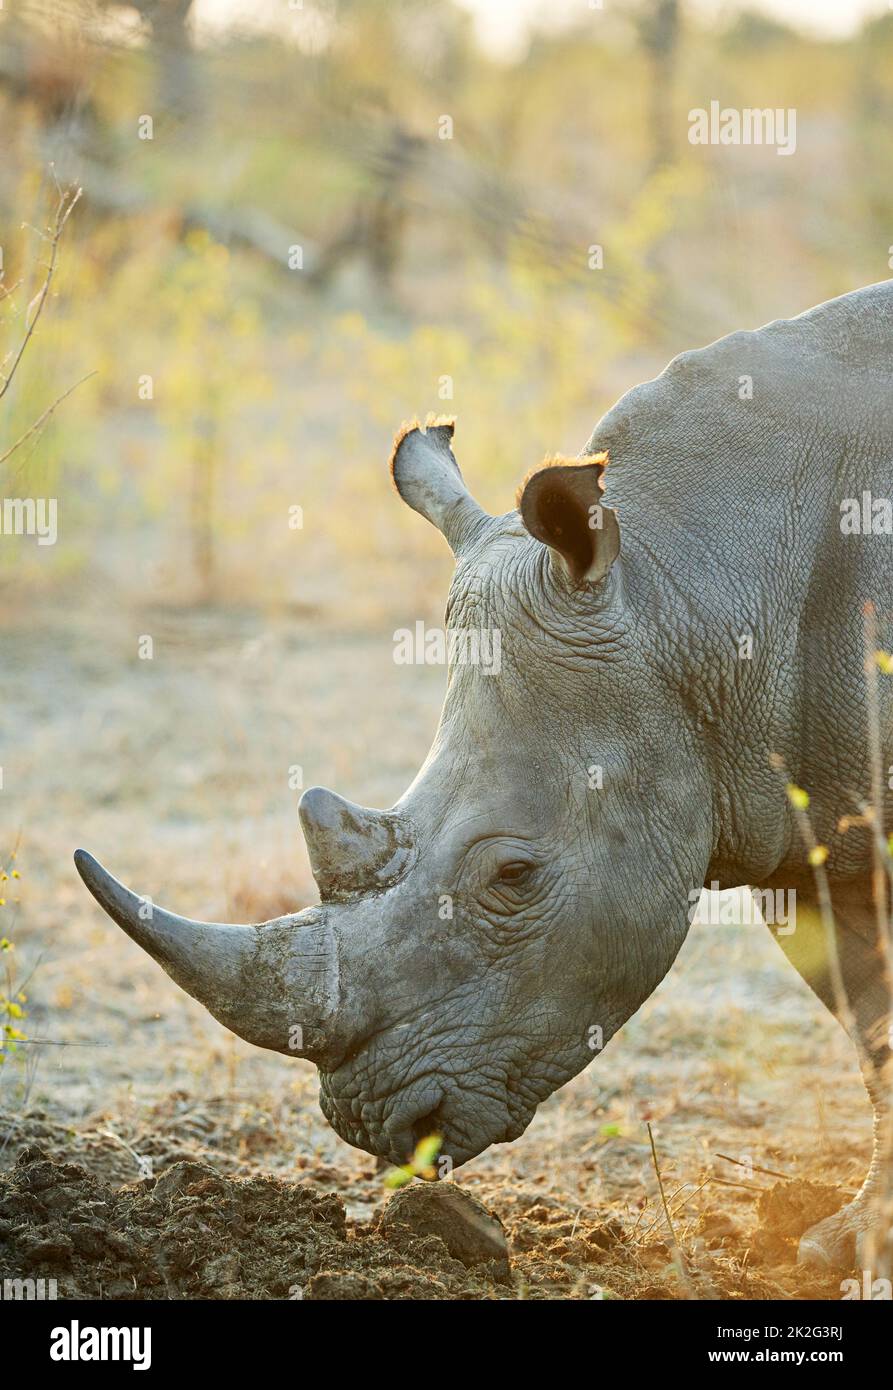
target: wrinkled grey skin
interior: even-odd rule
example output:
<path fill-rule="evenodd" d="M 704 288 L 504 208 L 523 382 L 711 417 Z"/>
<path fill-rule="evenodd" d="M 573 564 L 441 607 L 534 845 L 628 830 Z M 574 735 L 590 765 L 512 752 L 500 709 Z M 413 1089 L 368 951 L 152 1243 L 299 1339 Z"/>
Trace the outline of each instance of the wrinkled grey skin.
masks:
<path fill-rule="evenodd" d="M 399 441 L 392 468 L 399 493 L 444 532 L 458 557 L 447 610 L 449 627 L 501 632 L 501 672 L 454 663 L 436 741 L 416 780 L 389 814 L 365 811 L 319 788 L 304 794 L 302 817 L 323 906 L 259 928 L 215 928 L 219 969 L 189 950 L 202 928 L 162 913 L 140 921 L 135 900 L 86 855 L 80 872 L 108 912 L 182 984 L 243 1037 L 317 1061 L 324 1113 L 346 1141 L 396 1162 L 405 1161 L 419 1138 L 436 1130 L 455 1165 L 524 1132 L 540 1102 L 584 1067 L 659 984 L 685 939 L 698 891 L 706 884 L 796 888 L 801 911 L 815 901 L 813 881 L 772 754 L 781 754 L 791 780 L 809 789 L 816 836 L 827 846 L 842 965 L 870 1089 L 878 1100 L 887 1042 L 865 1041 L 889 1005 L 870 901 L 871 838 L 865 829 L 839 834 L 836 819 L 869 793 L 862 602 L 893 613 L 893 540 L 885 535 L 843 536 L 839 523 L 843 498 L 893 495 L 893 289 L 888 282 L 675 359 L 660 377 L 628 393 L 597 426 L 583 454 L 609 453 L 608 469 L 584 461 L 530 478 L 518 512 L 489 518 L 468 494 L 451 452 L 451 427 L 412 430 Z M 869 1197 L 884 1174 L 876 1166 L 862 1200 L 805 1239 L 803 1257 L 832 1262 L 850 1259 L 854 1233 L 870 1225 Z M 780 944 L 830 1008 L 835 1005 L 820 928 L 803 914 L 797 930 Z M 893 761 L 889 681 L 882 685 L 883 768 Z M 574 529 L 579 505 L 595 507 L 603 526 Z M 741 658 L 741 637 L 753 636 L 753 657 Z"/>

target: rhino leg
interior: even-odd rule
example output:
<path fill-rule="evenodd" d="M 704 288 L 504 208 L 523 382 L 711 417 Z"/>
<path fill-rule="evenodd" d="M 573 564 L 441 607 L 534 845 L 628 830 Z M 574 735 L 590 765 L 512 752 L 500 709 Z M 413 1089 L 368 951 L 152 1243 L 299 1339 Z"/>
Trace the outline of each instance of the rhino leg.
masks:
<path fill-rule="evenodd" d="M 891 1134 L 889 1130 L 891 1082 L 891 997 L 882 944 L 879 940 L 870 879 L 833 887 L 832 891 L 838 958 L 851 1018 L 850 1034 L 858 1050 L 864 1080 L 874 1112 L 874 1150 L 869 1172 L 857 1196 L 837 1212 L 806 1231 L 799 1244 L 798 1262 L 814 1266 L 852 1269 L 873 1267 L 874 1273 L 890 1276 L 879 1264 L 890 1264 L 890 1200 L 893 1189 Z M 793 934 L 774 936 L 787 957 L 830 1011 L 843 1023 L 826 958 L 825 940 L 812 884 L 797 885 L 798 920 Z"/>
<path fill-rule="evenodd" d="M 878 1091 L 867 1081 L 875 1111 L 874 1150 L 869 1172 L 857 1196 L 837 1212 L 808 1229 L 800 1239 L 798 1250 L 798 1263 L 820 1268 L 871 1270 L 872 1276 L 888 1276 L 891 1256 L 891 1228 L 889 1218 L 884 1216 L 881 1208 L 888 1208 L 884 1198 L 890 1188 L 889 1161 L 889 1142 L 882 1137 L 885 1113 Z"/>

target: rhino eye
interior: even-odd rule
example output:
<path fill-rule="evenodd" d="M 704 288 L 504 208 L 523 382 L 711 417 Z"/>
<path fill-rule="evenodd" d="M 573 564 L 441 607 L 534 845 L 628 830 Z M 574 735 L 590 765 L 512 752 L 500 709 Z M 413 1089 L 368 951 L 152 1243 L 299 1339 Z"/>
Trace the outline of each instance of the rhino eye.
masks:
<path fill-rule="evenodd" d="M 525 881 L 531 874 L 534 865 L 523 861 L 514 861 L 503 866 L 499 871 L 496 878 L 497 883 L 517 885 Z"/>

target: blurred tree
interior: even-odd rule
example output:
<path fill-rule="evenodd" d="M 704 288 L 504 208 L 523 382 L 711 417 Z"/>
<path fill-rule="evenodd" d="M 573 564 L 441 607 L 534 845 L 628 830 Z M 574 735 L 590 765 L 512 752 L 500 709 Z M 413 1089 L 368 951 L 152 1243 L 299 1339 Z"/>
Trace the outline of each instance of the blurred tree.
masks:
<path fill-rule="evenodd" d="M 869 170 L 881 170 L 887 167 L 890 123 L 893 118 L 893 15 L 887 14 L 867 21 L 856 41 L 852 93 L 854 111 L 850 129 L 854 160 Z M 889 247 L 893 239 L 893 195 L 888 178 L 866 179 L 863 184 L 864 216 L 876 245 Z M 888 257 L 893 255 L 893 250 L 888 250 Z"/>
<path fill-rule="evenodd" d="M 789 27 L 768 15 L 758 12 L 745 10 L 734 17 L 723 37 L 723 45 L 730 50 L 764 50 L 783 42 L 796 41 L 796 35 Z"/>
<path fill-rule="evenodd" d="M 638 27 L 640 42 L 648 58 L 650 67 L 649 102 L 650 158 L 648 173 L 653 174 L 673 159 L 673 146 L 672 95 L 679 31 L 679 0 L 649 0 L 648 6 L 638 15 Z"/>
<path fill-rule="evenodd" d="M 156 75 L 156 93 L 161 111 L 184 119 L 199 115 L 200 104 L 196 65 L 190 23 L 193 0 L 102 0 L 107 7 L 130 8 L 137 12 L 148 29 L 150 47 Z"/>
<path fill-rule="evenodd" d="M 378 147 L 371 152 L 368 165 L 369 185 L 358 197 L 343 227 L 321 251 L 317 263 L 308 279 L 310 283 L 320 287 L 327 285 L 345 261 L 357 255 L 367 260 L 377 289 L 386 293 L 391 291 L 395 272 L 399 263 L 408 216 L 407 185 L 426 142 L 410 132 L 398 118 L 390 117 L 382 133 Z"/>
<path fill-rule="evenodd" d="M 30 26 L 24 14 L 4 11 L 0 2 L 0 92 L 5 90 L 15 102 L 27 103 L 37 115 L 43 130 L 71 138 L 95 130 L 96 114 L 88 88 L 89 66 L 79 45 L 76 49 L 70 33 L 61 27 L 51 39 L 44 33 Z"/>

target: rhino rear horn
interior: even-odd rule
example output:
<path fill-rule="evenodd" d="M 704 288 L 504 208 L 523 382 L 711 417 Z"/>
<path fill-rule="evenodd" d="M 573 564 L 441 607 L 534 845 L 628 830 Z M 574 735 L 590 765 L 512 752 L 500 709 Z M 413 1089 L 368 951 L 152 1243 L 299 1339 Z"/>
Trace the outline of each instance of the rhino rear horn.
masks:
<path fill-rule="evenodd" d="M 491 518 L 473 498 L 466 487 L 451 447 L 455 424 L 452 418 L 430 416 L 424 431 L 417 421 L 402 426 L 395 439 L 390 460 L 391 477 L 402 499 L 439 529 L 458 558 L 472 547 Z"/>
<path fill-rule="evenodd" d="M 574 585 L 594 584 L 603 579 L 618 556 L 620 548 L 620 533 L 616 513 L 602 504 L 603 475 L 608 462 L 607 454 L 571 459 L 559 456 L 546 460 L 544 464 L 531 472 L 519 490 L 518 507 L 525 527 L 533 537 L 549 548 L 563 572 Z"/>
<path fill-rule="evenodd" d="M 411 859 L 412 843 L 408 823 L 396 813 L 368 809 L 354 804 L 323 787 L 311 787 L 304 793 L 299 804 L 299 812 L 313 873 L 323 902 L 343 900 L 388 887 L 402 876 Z"/>

